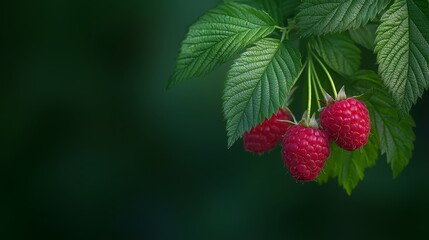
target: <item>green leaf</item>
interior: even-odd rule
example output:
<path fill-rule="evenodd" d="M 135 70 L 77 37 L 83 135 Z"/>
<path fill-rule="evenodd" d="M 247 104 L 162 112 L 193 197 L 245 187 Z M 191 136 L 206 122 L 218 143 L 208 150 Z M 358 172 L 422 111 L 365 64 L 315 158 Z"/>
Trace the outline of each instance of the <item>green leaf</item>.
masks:
<path fill-rule="evenodd" d="M 228 138 L 228 147 L 231 147 L 233 143 L 247 131 L 273 114 L 285 103 L 286 97 L 293 86 L 298 76 L 301 66 L 301 58 L 299 50 L 288 41 L 281 42 L 277 39 L 262 39 L 246 51 L 235 61 L 227 75 L 226 85 L 223 98 L 224 102 L 223 106 L 225 118 L 227 122 L 226 126 Z"/>
<path fill-rule="evenodd" d="M 378 53 L 377 59 L 379 64 L 379 72 L 384 83 L 400 108 L 402 112 L 408 112 L 411 107 L 429 86 L 429 1 L 425 0 L 421 0 L 417 1 L 413 0 L 397 0 L 381 18 L 381 23 L 377 31 L 375 51 Z"/>
<path fill-rule="evenodd" d="M 351 29 L 355 29 L 367 23 L 376 17 L 388 4 L 391 0 L 304 0 L 300 8 L 301 9 L 297 16 L 297 22 L 300 28 L 299 33 L 300 31 L 301 36 L 318 35 L 340 32 Z"/>
<path fill-rule="evenodd" d="M 282 11 L 282 10 L 280 7 L 280 0 L 256 0 L 261 3 L 262 7 L 262 9 L 266 11 L 269 15 L 279 23 L 279 25 L 283 26 L 283 21 L 284 17 Z"/>
<path fill-rule="evenodd" d="M 361 51 L 351 39 L 347 35 L 341 34 L 334 34 L 330 35 L 315 37 L 310 40 L 310 44 L 329 67 L 335 71 L 342 74 L 346 75 L 350 75 L 357 71 L 360 65 L 361 59 Z"/>
<path fill-rule="evenodd" d="M 327 160 L 322 172 L 319 176 L 317 180 L 320 183 L 326 183 L 330 177 L 333 178 L 338 177 L 338 184 L 343 187 L 350 196 L 352 191 L 364 177 L 364 169 L 375 166 L 376 161 L 378 158 L 378 146 L 377 139 L 375 134 L 371 134 L 367 144 L 363 148 L 353 151 L 347 151 L 340 148 L 334 143 L 331 144 L 331 151 L 330 156 Z"/>
<path fill-rule="evenodd" d="M 296 13 L 301 2 L 300 0 L 280 0 L 280 8 L 282 9 L 283 15 L 286 18 L 293 16 Z"/>
<path fill-rule="evenodd" d="M 402 170 L 407 166 L 412 156 L 413 146 L 413 142 L 415 139 L 413 128 L 415 124 L 411 116 L 408 113 L 401 117 L 399 111 L 395 106 L 390 96 L 384 87 L 379 77 L 376 73 L 369 71 L 360 71 L 353 76 L 351 83 L 345 87 L 349 95 L 351 94 L 355 95 L 370 92 L 369 100 L 364 102 L 367 106 L 371 117 L 372 129 L 376 130 L 380 145 L 381 154 L 386 154 L 387 160 L 391 165 L 394 177 L 397 177 Z"/>
<path fill-rule="evenodd" d="M 378 26 L 377 24 L 368 24 L 366 25 L 361 27 L 357 29 L 351 30 L 349 30 L 350 37 L 351 37 L 353 41 L 362 46 L 372 51 L 374 50 L 375 40 L 376 34 L 376 30 Z"/>
<path fill-rule="evenodd" d="M 228 3 L 208 12 L 198 20 L 195 24 L 191 26 L 182 44 L 178 57 L 175 71 L 168 85 L 170 87 L 188 79 L 203 75 L 212 70 L 218 65 L 228 60 L 248 46 L 268 35 L 274 31 L 276 23 L 269 15 L 264 12 L 243 4 L 233 3 Z"/>
<path fill-rule="evenodd" d="M 279 25 L 283 25 L 283 15 L 281 7 L 280 9 L 281 0 L 224 0 L 225 3 L 232 2 L 243 3 L 264 11 L 268 13 L 272 18 L 276 20 L 276 21 Z"/>

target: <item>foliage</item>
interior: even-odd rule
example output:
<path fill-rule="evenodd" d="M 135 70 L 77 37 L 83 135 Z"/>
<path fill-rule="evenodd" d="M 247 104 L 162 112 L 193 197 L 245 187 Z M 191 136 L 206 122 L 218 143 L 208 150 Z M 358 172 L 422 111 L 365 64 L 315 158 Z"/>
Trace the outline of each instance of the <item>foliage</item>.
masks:
<path fill-rule="evenodd" d="M 412 105 L 416 102 L 417 98 L 422 96 L 424 90 L 429 88 L 429 2 L 422 0 L 417 1 L 413 0 L 397 0 L 382 17 L 380 26 L 377 30 L 376 39 L 376 49 L 379 64 L 379 72 L 383 81 L 388 88 L 399 107 L 404 112 L 409 111 Z"/>
<path fill-rule="evenodd" d="M 353 152 L 347 152 L 332 144 L 330 157 L 317 181 L 322 183 L 331 178 L 338 178 L 338 182 L 349 194 L 364 177 L 364 170 L 375 165 L 376 161 L 381 155 L 385 155 L 395 178 L 411 160 L 415 136 L 413 132 L 414 122 L 408 111 L 429 86 L 429 6 L 428 0 L 293 0 L 224 0 L 223 4 L 205 14 L 190 27 L 179 52 L 175 70 L 169 82 L 168 87 L 184 81 L 204 75 L 220 64 L 235 58 L 227 76 L 223 98 L 223 105 L 229 147 L 247 131 L 269 117 L 285 104 L 294 87 L 301 86 L 308 88 L 308 117 L 315 102 L 310 99 L 313 92 L 320 101 L 321 86 L 332 86 L 332 91 L 336 94 L 335 84 L 343 83 L 349 96 L 361 96 L 370 113 L 372 127 L 369 143 L 361 149 Z M 378 73 L 361 69 L 361 51 L 363 47 L 374 53 L 378 63 Z"/>

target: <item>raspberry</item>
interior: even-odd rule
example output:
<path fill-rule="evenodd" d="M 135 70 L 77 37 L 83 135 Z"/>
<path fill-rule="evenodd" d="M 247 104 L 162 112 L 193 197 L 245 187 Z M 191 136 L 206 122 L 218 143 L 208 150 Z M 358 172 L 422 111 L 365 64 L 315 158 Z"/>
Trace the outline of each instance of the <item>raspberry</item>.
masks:
<path fill-rule="evenodd" d="M 326 160 L 329 156 L 330 152 L 329 145 L 329 135 L 324 131 L 319 129 L 297 125 L 296 125 L 289 128 L 286 133 L 283 140 L 282 157 L 285 164 L 288 168 L 293 178 L 300 181 L 312 181 L 317 177 L 324 165 Z"/>
<path fill-rule="evenodd" d="M 370 120 L 368 111 L 364 103 L 354 98 L 347 98 L 343 100 L 336 101 L 324 108 L 320 115 L 320 122 L 323 129 L 326 130 L 335 143 L 340 147 L 346 150 L 351 151 L 363 146 L 367 143 L 370 130 Z"/>
<path fill-rule="evenodd" d="M 243 137 L 244 141 L 244 147 L 246 151 L 257 153 L 262 153 L 272 149 L 282 140 L 284 134 L 289 126 L 289 124 L 278 120 L 291 120 L 291 115 L 287 112 L 280 108 L 277 113 L 272 115 L 270 119 L 266 119 L 248 132 L 244 133 Z"/>

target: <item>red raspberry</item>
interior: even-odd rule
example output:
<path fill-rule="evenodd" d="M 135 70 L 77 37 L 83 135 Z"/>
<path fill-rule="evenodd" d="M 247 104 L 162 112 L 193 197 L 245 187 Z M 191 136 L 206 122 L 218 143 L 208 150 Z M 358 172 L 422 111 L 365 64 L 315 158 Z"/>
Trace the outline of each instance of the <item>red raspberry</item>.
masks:
<path fill-rule="evenodd" d="M 262 153 L 272 149 L 282 140 L 284 134 L 289 126 L 289 124 L 278 120 L 291 120 L 291 115 L 287 112 L 280 108 L 277 113 L 272 115 L 270 119 L 266 119 L 260 124 L 253 128 L 248 132 L 244 133 L 243 137 L 244 141 L 244 147 L 246 151 L 257 153 Z"/>
<path fill-rule="evenodd" d="M 311 181 L 315 179 L 322 169 L 330 153 L 329 144 L 329 135 L 324 131 L 319 129 L 298 125 L 290 127 L 287 131 L 283 140 L 282 157 L 285 164 L 288 168 L 293 178 L 300 181 Z"/>
<path fill-rule="evenodd" d="M 364 103 L 354 98 L 348 98 L 340 101 L 335 101 L 332 105 L 328 105 L 320 114 L 320 122 L 323 129 L 326 130 L 335 143 L 340 147 L 346 150 L 351 151 L 363 146 L 367 143 L 370 130 L 370 120 L 368 111 Z"/>

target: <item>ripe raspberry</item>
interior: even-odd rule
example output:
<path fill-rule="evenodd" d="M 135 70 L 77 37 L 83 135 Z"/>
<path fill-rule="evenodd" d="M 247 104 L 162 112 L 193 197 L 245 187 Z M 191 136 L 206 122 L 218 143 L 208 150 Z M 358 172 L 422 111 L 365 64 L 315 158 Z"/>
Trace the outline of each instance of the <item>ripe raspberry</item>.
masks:
<path fill-rule="evenodd" d="M 335 102 L 323 109 L 323 110 L 320 114 L 320 122 L 323 129 L 327 131 L 335 143 L 340 147 L 346 150 L 351 151 L 363 146 L 367 143 L 370 130 L 370 120 L 368 111 L 364 103 L 354 98 L 346 98 L 346 99 Z"/>
<path fill-rule="evenodd" d="M 326 160 L 329 156 L 330 152 L 329 145 L 329 135 L 324 131 L 319 129 L 298 125 L 290 127 L 287 131 L 283 140 L 282 157 L 285 164 L 288 168 L 293 178 L 300 181 L 312 181 L 317 177 L 324 165 Z"/>
<path fill-rule="evenodd" d="M 291 120 L 291 115 L 287 112 L 280 108 L 277 113 L 272 115 L 270 119 L 266 119 L 260 124 L 253 128 L 248 132 L 244 133 L 243 137 L 244 141 L 244 147 L 246 151 L 257 153 L 262 153 L 269 150 L 273 149 L 282 139 L 284 134 L 289 126 L 289 124 L 278 120 Z"/>

